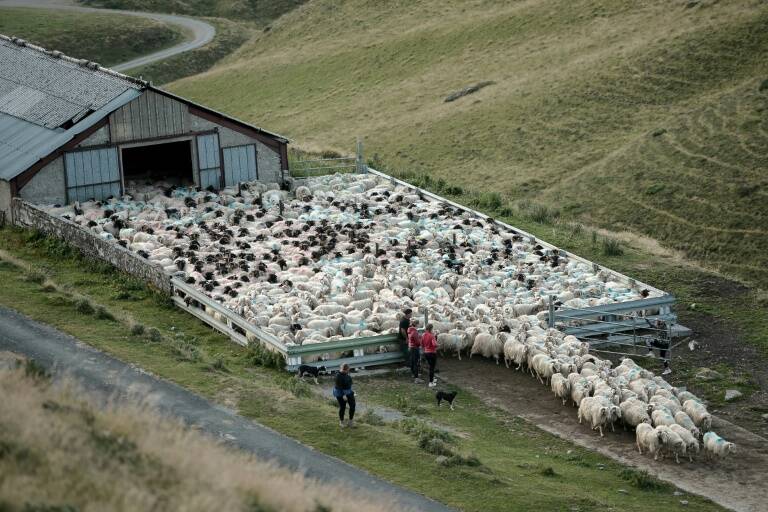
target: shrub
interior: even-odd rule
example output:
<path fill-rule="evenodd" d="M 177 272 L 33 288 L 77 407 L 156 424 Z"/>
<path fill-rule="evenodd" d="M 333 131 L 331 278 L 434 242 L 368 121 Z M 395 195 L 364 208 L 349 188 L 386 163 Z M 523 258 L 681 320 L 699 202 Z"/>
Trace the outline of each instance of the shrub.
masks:
<path fill-rule="evenodd" d="M 358 418 L 361 423 L 365 423 L 370 425 L 379 426 L 384 425 L 384 419 L 377 413 L 372 409 L 366 409 Z"/>
<path fill-rule="evenodd" d="M 202 359 L 202 355 L 200 349 L 191 343 L 184 341 L 175 340 L 171 346 L 172 353 L 180 360 L 192 362 L 198 362 Z"/>
<path fill-rule="evenodd" d="M 80 298 L 75 301 L 75 308 L 78 313 L 86 315 L 90 315 L 94 313 L 94 308 L 88 299 L 84 298 Z"/>
<path fill-rule="evenodd" d="M 285 377 L 280 382 L 280 387 L 290 392 L 297 398 L 307 397 L 311 396 L 312 392 L 308 384 L 300 379 L 293 377 Z M 335 406 L 339 404 L 334 400 Z"/>
<path fill-rule="evenodd" d="M 136 323 L 131 326 L 130 331 L 131 335 L 136 336 L 140 336 L 144 334 L 145 330 L 145 329 L 144 325 L 137 323 Z"/>
<path fill-rule="evenodd" d="M 246 360 L 251 364 L 255 366 L 263 366 L 269 368 L 280 369 L 284 367 L 285 361 L 282 355 L 276 352 L 271 351 L 265 348 L 258 342 L 250 342 L 246 356 Z"/>
<path fill-rule="evenodd" d="M 553 477 L 557 476 L 557 474 L 552 467 L 547 467 L 543 469 L 542 468 L 541 473 L 542 475 L 548 477 Z"/>
<path fill-rule="evenodd" d="M 24 366 L 25 375 L 34 379 L 46 379 L 50 378 L 50 373 L 41 365 L 33 359 L 27 359 L 23 362 Z"/>
<path fill-rule="evenodd" d="M 615 239 L 607 237 L 603 239 L 602 247 L 602 251 L 605 256 L 620 256 L 624 254 L 624 251 L 619 241 Z"/>
<path fill-rule="evenodd" d="M 103 306 L 97 306 L 95 309 L 95 315 L 97 319 L 114 321 L 115 319 L 114 315 L 110 312 Z"/>
<path fill-rule="evenodd" d="M 210 366 L 213 369 L 219 371 L 225 372 L 229 372 L 229 369 L 228 369 L 224 360 L 222 356 L 217 356 L 212 362 Z"/>
<path fill-rule="evenodd" d="M 450 447 L 442 439 L 430 436 L 426 434 L 419 435 L 418 443 L 419 447 L 426 452 L 431 454 L 451 457 L 455 454 Z"/>
<path fill-rule="evenodd" d="M 655 491 L 667 489 L 668 486 L 659 481 L 648 473 L 647 471 L 639 471 L 627 468 L 620 472 L 620 477 L 629 482 L 635 487 L 644 491 Z"/>
<path fill-rule="evenodd" d="M 38 284 L 42 284 L 46 279 L 46 275 L 39 271 L 33 270 L 29 270 L 25 275 L 24 279 L 27 281 Z"/>
<path fill-rule="evenodd" d="M 162 341 L 162 335 L 160 331 L 156 328 L 152 327 L 147 332 L 148 335 L 150 340 L 154 342 L 158 342 Z"/>
<path fill-rule="evenodd" d="M 547 206 L 538 204 L 532 204 L 527 214 L 527 215 L 532 221 L 543 224 L 553 224 L 560 215 L 559 209 L 549 208 Z"/>
<path fill-rule="evenodd" d="M 41 288 L 42 291 L 48 293 L 54 292 L 56 291 L 56 287 L 54 285 L 48 284 Z"/>
<path fill-rule="evenodd" d="M 402 420 L 398 424 L 399 428 L 407 434 L 413 435 L 420 438 L 423 436 L 440 439 L 445 442 L 454 442 L 454 436 L 445 431 L 436 429 L 423 421 L 412 418 L 407 418 Z"/>

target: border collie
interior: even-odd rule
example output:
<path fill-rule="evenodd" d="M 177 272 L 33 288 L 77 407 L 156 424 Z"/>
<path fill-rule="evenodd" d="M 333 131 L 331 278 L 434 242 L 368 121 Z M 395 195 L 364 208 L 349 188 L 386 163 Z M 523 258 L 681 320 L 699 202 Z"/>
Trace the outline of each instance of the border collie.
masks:
<path fill-rule="evenodd" d="M 438 407 L 440 407 L 443 400 L 445 400 L 449 405 L 451 410 L 455 410 L 453 404 L 457 393 L 456 391 L 450 392 L 438 390 L 435 395 Z"/>
<path fill-rule="evenodd" d="M 298 367 L 297 374 L 297 378 L 303 379 L 306 376 L 310 376 L 314 378 L 315 385 L 318 384 L 318 376 L 322 373 L 326 373 L 327 370 L 325 366 L 316 367 L 308 365 L 303 364 Z"/>

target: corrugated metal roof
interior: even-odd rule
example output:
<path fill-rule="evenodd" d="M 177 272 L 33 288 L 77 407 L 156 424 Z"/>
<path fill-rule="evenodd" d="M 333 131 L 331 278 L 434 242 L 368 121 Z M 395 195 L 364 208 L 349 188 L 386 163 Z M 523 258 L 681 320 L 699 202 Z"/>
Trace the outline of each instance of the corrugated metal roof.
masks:
<path fill-rule="evenodd" d="M 49 129 L 4 113 L 0 112 L 0 179 L 9 180 L 16 177 L 38 161 L 50 154 L 79 134 L 88 129 L 118 108 L 141 95 L 142 91 L 134 89 L 128 89 L 87 117 L 67 130 L 61 128 Z"/>
<path fill-rule="evenodd" d="M 98 110 L 128 89 L 141 89 L 141 85 L 123 76 L 103 71 L 94 65 L 88 67 L 73 59 L 57 57 L 36 47 L 17 44 L 6 38 L 0 38 L 0 112 L 52 129 L 58 127 L 91 111 Z"/>

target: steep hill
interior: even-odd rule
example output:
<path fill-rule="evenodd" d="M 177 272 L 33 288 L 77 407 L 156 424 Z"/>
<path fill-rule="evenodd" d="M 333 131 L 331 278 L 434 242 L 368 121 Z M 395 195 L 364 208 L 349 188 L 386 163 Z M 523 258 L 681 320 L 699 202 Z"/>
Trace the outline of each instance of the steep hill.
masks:
<path fill-rule="evenodd" d="M 213 70 L 172 84 L 171 90 L 287 134 L 307 149 L 351 148 L 356 136 L 364 136 L 368 155 L 376 154 L 391 167 L 427 173 L 468 189 L 500 192 L 509 201 L 532 200 L 545 203 L 591 224 L 642 232 L 711 266 L 760 284 L 768 285 L 768 233 L 766 229 L 768 188 L 768 3 L 758 0 L 708 1 L 550 0 L 505 1 L 473 0 L 394 2 L 314 0 L 291 11 Z M 492 82 L 473 93 L 445 102 L 450 94 L 483 82 Z"/>
<path fill-rule="evenodd" d="M 0 34 L 19 37 L 49 49 L 55 49 L 75 58 L 86 58 L 106 66 L 117 64 L 176 44 L 184 40 L 184 34 L 176 27 L 154 20 L 110 14 L 74 12 L 33 8 L 0 8 Z"/>

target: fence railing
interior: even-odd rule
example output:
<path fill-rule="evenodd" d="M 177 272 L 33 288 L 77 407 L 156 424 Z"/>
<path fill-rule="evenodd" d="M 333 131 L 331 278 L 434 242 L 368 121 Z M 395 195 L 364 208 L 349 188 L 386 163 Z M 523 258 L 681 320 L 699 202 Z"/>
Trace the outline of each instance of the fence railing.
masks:
<path fill-rule="evenodd" d="M 363 145 L 360 139 L 357 143 L 355 156 L 345 157 L 340 156 L 338 157 L 290 160 L 289 164 L 291 177 L 296 178 L 304 178 L 339 173 L 365 173 L 367 169 L 364 162 L 363 155 Z"/>

